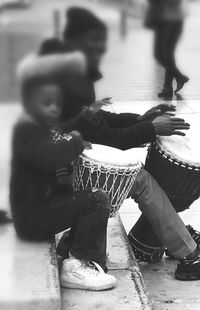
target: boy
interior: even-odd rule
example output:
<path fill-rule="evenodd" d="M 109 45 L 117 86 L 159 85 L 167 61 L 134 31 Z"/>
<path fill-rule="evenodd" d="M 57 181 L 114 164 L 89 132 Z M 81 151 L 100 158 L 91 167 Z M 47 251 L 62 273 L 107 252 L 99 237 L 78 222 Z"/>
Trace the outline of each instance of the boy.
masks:
<path fill-rule="evenodd" d="M 12 166 L 10 189 L 10 195 L 13 218 L 17 233 L 22 237 L 31 240 L 42 240 L 51 238 L 56 234 L 71 227 L 76 227 L 70 247 L 69 259 L 64 260 L 61 272 L 61 283 L 62 287 L 94 290 L 98 291 L 113 288 L 116 283 L 116 278 L 105 273 L 106 267 L 106 238 L 107 222 L 109 217 L 110 203 L 106 193 L 101 190 L 90 189 L 77 193 L 73 193 L 68 178 L 71 162 L 82 153 L 87 144 L 82 139 L 78 132 L 65 133 L 66 124 L 59 126 L 59 122 L 62 104 L 62 98 L 60 88 L 54 79 L 30 79 L 23 84 L 22 98 L 25 111 L 24 117 L 16 124 L 13 135 Z M 64 183 L 59 171 L 64 167 L 69 167 L 66 181 Z M 85 116 L 83 112 L 77 117 L 84 120 Z"/>

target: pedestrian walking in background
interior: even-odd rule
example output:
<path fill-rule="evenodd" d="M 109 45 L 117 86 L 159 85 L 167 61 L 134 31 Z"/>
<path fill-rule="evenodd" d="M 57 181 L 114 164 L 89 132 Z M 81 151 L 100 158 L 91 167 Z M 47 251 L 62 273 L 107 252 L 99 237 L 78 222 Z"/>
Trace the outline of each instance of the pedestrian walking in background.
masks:
<path fill-rule="evenodd" d="M 178 42 L 182 33 L 185 17 L 186 17 L 187 5 L 188 0 L 149 0 L 149 6 L 147 14 L 145 23 L 147 27 L 153 29 L 155 33 L 154 46 L 154 55 L 159 64 L 165 68 L 165 78 L 163 87 L 162 91 L 157 95 L 164 98 L 169 99 L 173 96 L 173 80 L 175 79 L 177 86 L 175 92 L 179 92 L 183 87 L 185 83 L 189 82 L 189 78 L 182 73 L 177 67 L 175 57 L 175 53 Z"/>

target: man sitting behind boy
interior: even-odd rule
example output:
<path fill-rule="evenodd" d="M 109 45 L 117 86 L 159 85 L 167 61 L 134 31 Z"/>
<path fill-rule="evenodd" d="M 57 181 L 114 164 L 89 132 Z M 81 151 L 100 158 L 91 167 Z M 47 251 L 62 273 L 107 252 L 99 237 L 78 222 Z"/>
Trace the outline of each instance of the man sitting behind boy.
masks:
<path fill-rule="evenodd" d="M 25 112 L 23 118 L 15 125 L 13 136 L 12 161 L 12 167 L 10 187 L 10 193 L 11 205 L 14 223 L 17 232 L 20 236 L 29 240 L 43 240 L 51 238 L 56 234 L 72 227 L 76 227 L 70 249 L 69 259 L 64 260 L 61 272 L 61 283 L 62 287 L 95 290 L 102 290 L 109 289 L 115 286 L 116 280 L 114 276 L 105 273 L 106 267 L 106 239 L 107 225 L 110 209 L 110 202 L 107 194 L 100 189 L 90 189 L 76 193 L 72 193 L 70 182 L 66 182 L 64 192 L 59 180 L 59 170 L 64 167 L 68 167 L 75 158 L 80 155 L 87 145 L 82 139 L 78 132 L 64 133 L 58 123 L 60 116 L 62 104 L 62 97 L 60 88 L 55 80 L 35 79 L 25 81 L 22 91 L 22 99 Z M 85 116 L 83 111 L 78 117 L 84 120 Z"/>

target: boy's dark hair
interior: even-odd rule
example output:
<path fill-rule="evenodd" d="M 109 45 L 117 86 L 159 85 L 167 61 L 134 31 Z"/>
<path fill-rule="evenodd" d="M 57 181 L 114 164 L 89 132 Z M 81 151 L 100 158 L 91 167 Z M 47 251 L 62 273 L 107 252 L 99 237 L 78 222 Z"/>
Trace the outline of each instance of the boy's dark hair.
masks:
<path fill-rule="evenodd" d="M 92 30 L 99 30 L 105 32 L 107 32 L 107 28 L 105 24 L 95 15 L 90 11 L 86 9 L 77 7 L 71 7 L 71 8 L 67 10 L 66 15 L 67 22 L 66 26 L 64 30 L 63 36 L 65 40 L 70 39 L 74 39 L 79 37 Z"/>

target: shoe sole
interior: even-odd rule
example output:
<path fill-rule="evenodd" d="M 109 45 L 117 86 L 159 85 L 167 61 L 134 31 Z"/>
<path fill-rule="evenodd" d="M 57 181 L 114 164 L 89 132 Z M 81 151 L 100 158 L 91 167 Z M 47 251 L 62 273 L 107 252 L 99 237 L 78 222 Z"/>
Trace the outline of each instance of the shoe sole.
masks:
<path fill-rule="evenodd" d="M 96 287 L 90 286 L 85 286 L 81 284 L 71 283 L 73 282 L 63 281 L 62 279 L 61 283 L 61 287 L 65 288 L 74 289 L 84 290 L 93 291 L 103 291 L 111 289 L 115 287 L 116 286 L 116 282 L 112 284 L 109 284 Z"/>
<path fill-rule="evenodd" d="M 177 280 L 184 281 L 191 281 L 200 280 L 200 272 L 196 273 L 178 273 L 176 274 L 175 272 L 175 277 Z"/>

